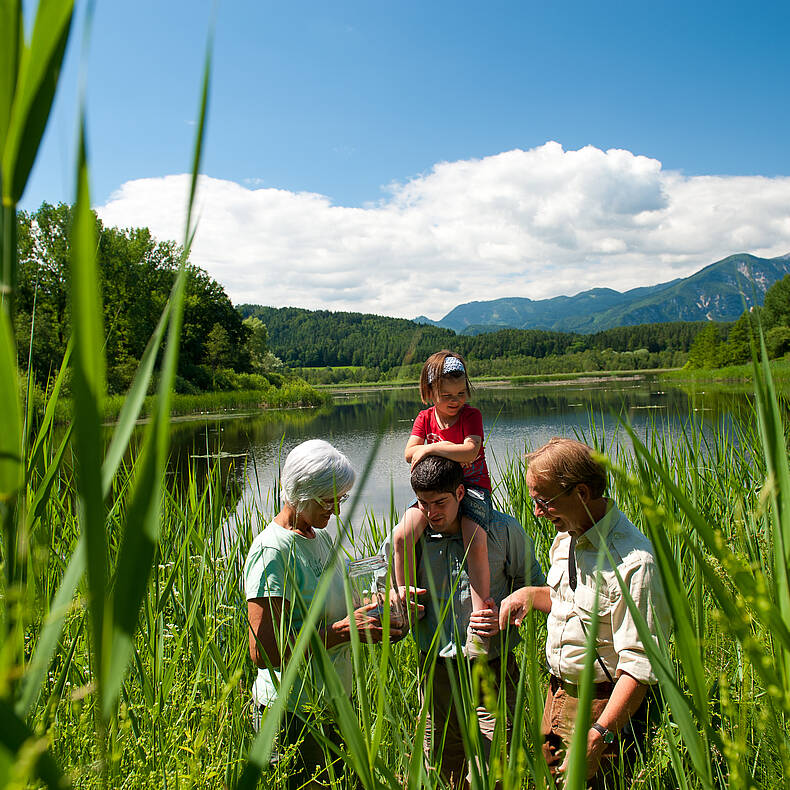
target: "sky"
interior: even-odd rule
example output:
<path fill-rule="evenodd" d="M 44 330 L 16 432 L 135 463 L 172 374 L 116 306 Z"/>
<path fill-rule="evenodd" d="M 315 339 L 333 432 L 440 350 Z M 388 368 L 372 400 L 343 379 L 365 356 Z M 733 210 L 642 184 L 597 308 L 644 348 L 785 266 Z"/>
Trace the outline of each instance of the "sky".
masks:
<path fill-rule="evenodd" d="M 767 257 L 790 253 L 789 49 L 784 38 L 790 22 L 790 4 L 779 2 L 532 2 L 528 0 L 359 2 L 205 2 L 178 0 L 113 3 L 97 1 L 87 36 L 85 2 L 78 5 L 56 104 L 21 208 L 73 200 L 76 141 L 81 96 L 85 96 L 92 204 L 106 225 L 149 228 L 158 239 L 181 241 L 204 58 L 210 31 L 214 31 L 208 128 L 198 196 L 200 220 L 190 259 L 219 281 L 234 302 L 439 318 L 460 303 L 515 295 L 538 299 L 604 286 L 622 290 L 683 277 L 731 253 L 748 252 Z"/>

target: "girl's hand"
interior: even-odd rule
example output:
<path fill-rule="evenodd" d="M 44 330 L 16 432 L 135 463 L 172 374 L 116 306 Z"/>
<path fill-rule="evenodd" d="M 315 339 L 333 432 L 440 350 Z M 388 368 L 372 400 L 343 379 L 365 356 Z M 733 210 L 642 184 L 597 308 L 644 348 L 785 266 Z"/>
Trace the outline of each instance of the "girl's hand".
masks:
<path fill-rule="evenodd" d="M 431 454 L 431 445 L 426 444 L 415 447 L 412 452 L 411 461 L 411 469 L 424 457 Z"/>

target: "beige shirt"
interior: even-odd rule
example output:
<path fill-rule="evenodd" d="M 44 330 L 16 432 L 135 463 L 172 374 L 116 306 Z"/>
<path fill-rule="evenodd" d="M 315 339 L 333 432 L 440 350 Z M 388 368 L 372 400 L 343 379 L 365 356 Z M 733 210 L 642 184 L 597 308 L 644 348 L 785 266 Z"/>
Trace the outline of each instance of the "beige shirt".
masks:
<path fill-rule="evenodd" d="M 643 615 L 655 640 L 658 627 L 668 637 L 671 621 L 668 605 L 650 541 L 610 502 L 610 508 L 603 518 L 578 538 L 576 545 L 577 586 L 574 594 L 569 585 L 568 559 L 571 539 L 568 533 L 557 534 L 550 550 L 550 569 L 547 577 L 552 605 L 547 624 L 548 631 L 546 648 L 547 660 L 552 674 L 572 683 L 580 682 L 585 662 L 586 628 L 589 633 L 595 603 L 596 569 L 600 542 L 605 541 L 613 561 L 638 609 Z M 642 683 L 652 684 L 657 681 L 634 622 L 629 612 L 611 562 L 604 552 L 601 569 L 597 653 L 614 679 L 618 671 L 626 672 Z M 595 683 L 608 680 L 600 665 L 594 661 Z"/>

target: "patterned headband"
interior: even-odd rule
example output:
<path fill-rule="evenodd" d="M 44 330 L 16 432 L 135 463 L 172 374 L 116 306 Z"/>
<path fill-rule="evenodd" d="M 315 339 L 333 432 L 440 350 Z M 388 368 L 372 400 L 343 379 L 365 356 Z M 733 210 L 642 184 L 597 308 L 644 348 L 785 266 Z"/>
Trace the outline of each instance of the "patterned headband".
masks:
<path fill-rule="evenodd" d="M 453 356 L 447 356 L 444 360 L 442 371 L 442 376 L 457 372 L 465 373 L 465 369 L 461 360 Z M 434 383 L 434 377 L 429 370 L 428 379 L 428 384 L 431 385 Z"/>

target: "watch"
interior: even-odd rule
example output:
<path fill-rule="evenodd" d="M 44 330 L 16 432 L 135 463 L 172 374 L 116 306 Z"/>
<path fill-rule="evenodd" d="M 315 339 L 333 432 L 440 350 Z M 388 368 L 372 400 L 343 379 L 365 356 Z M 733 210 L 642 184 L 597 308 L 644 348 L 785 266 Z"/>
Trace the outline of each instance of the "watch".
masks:
<path fill-rule="evenodd" d="M 615 734 L 611 731 L 597 722 L 591 723 L 591 728 L 596 730 L 602 737 L 603 741 L 606 745 L 613 743 L 615 738 Z"/>

